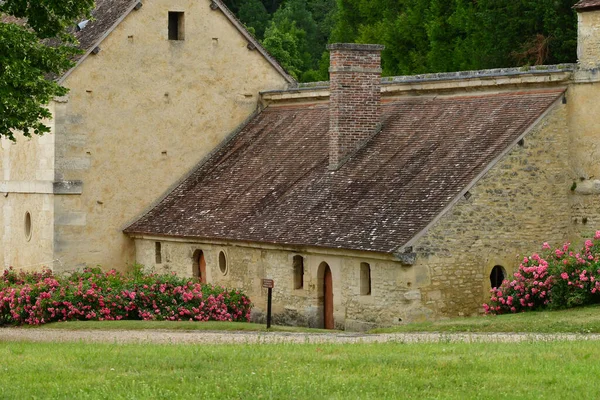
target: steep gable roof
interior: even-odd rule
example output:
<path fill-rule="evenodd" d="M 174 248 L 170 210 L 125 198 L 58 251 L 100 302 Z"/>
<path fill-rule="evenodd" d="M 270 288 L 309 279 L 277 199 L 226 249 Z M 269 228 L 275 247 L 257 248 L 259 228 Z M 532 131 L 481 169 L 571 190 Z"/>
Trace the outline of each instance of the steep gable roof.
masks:
<path fill-rule="evenodd" d="M 383 103 L 383 129 L 344 166 L 334 172 L 328 170 L 328 144 L 329 110 L 327 105 L 305 105 L 267 108 L 244 127 L 238 135 L 194 172 L 154 208 L 124 231 L 130 233 L 313 246 L 393 253 L 421 231 L 496 159 L 515 143 L 562 94 L 562 90 L 517 92 L 461 97 L 407 97 Z"/>
<path fill-rule="evenodd" d="M 64 81 L 69 74 L 122 22 L 139 4 L 144 4 L 139 0 L 96 0 L 96 7 L 92 13 L 92 20 L 82 30 L 75 33 L 76 36 L 84 53 L 76 58 L 77 65 L 61 77 L 59 81 Z M 211 8 L 220 10 L 247 41 L 291 84 L 297 83 L 283 68 L 246 29 L 243 25 L 220 0 L 210 0 L 210 4 Z M 208 4 L 209 0 L 203 0 Z"/>

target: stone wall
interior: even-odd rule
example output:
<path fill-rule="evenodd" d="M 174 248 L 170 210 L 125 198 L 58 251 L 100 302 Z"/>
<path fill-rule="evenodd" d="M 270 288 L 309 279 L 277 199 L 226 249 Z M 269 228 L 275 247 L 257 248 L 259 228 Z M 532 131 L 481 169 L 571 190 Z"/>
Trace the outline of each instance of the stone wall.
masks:
<path fill-rule="evenodd" d="M 134 244 L 121 231 L 217 146 L 256 110 L 259 89 L 287 87 L 285 79 L 257 50 L 249 50 L 247 41 L 219 10 L 212 10 L 208 0 L 156 0 L 131 13 L 100 45 L 101 51 L 86 58 L 63 82 L 70 90 L 61 121 L 56 130 L 56 180 L 78 180 L 83 182 L 82 195 L 57 197 L 55 204 L 56 219 L 63 222 L 56 225 L 55 253 L 67 270 L 87 264 L 124 270 L 134 259 Z M 168 11 L 185 12 L 185 40 L 168 40 Z"/>
<path fill-rule="evenodd" d="M 11 267 L 27 270 L 38 270 L 44 267 L 53 269 L 60 268 L 60 264 L 55 259 L 53 255 L 53 243 L 54 211 L 53 204 L 54 196 L 50 194 L 22 193 L 10 193 L 0 196 L 0 221 L 4 222 L 0 230 L 2 243 L 0 254 L 4 257 L 0 260 L 4 267 Z M 26 229 L 26 214 L 29 214 L 30 223 Z"/>
<path fill-rule="evenodd" d="M 324 261 L 332 270 L 334 301 L 334 319 L 337 328 L 353 330 L 363 330 L 377 326 L 391 325 L 406 321 L 419 321 L 431 317 L 431 312 L 422 306 L 419 286 L 427 285 L 429 281 L 426 268 L 403 266 L 389 256 L 377 256 L 361 252 L 330 253 L 317 249 L 286 249 L 282 247 L 266 247 L 226 244 L 189 243 L 157 238 L 136 239 L 137 261 L 145 266 L 148 271 L 163 272 L 174 272 L 182 276 L 192 276 L 193 255 L 196 250 L 202 250 L 205 256 L 207 268 L 207 282 L 242 289 L 249 295 L 254 304 L 253 318 L 257 321 L 264 321 L 266 306 L 266 289 L 261 288 L 261 279 L 266 278 L 274 279 L 273 302 L 274 321 L 278 323 L 316 327 L 323 327 L 322 313 L 323 279 L 321 266 Z M 370 263 L 371 272 L 371 294 L 360 295 L 360 266 L 362 262 Z M 293 258 L 298 254 L 304 258 L 304 283 L 302 289 L 295 289 L 294 282 Z M 228 266 L 227 273 L 223 274 L 219 266 L 219 255 L 221 251 L 225 252 Z M 156 264 L 155 251 L 156 242 L 160 242 L 162 251 L 161 264 Z"/>
<path fill-rule="evenodd" d="M 42 266 L 53 267 L 53 200 L 52 195 L 54 191 L 54 141 L 55 124 L 58 118 L 45 122 L 52 129 L 49 134 L 27 138 L 19 133 L 15 133 L 16 143 L 4 138 L 0 139 L 0 248 L 0 268 L 11 267 L 29 269 Z M 30 212 L 32 227 L 31 237 L 28 241 L 25 236 L 24 222 L 26 212 Z M 55 102 L 49 108 L 51 113 L 56 116 Z"/>
<path fill-rule="evenodd" d="M 490 273 L 494 265 L 502 265 L 510 277 L 518 267 L 521 257 L 540 250 L 544 240 L 556 246 L 569 238 L 570 217 L 569 202 L 571 182 L 568 170 L 569 159 L 567 155 L 568 144 L 567 107 L 560 104 L 531 132 L 525 136 L 523 142 L 514 146 L 468 193 L 421 238 L 414 245 L 417 256 L 416 266 L 427 268 L 431 277 L 431 285 L 422 289 L 424 304 L 437 315 L 452 316 L 476 314 L 480 312 L 482 301 L 489 299 Z"/>
<path fill-rule="evenodd" d="M 578 12 L 578 50 L 577 48 L 578 63 L 581 68 L 588 69 L 600 67 L 600 10 L 595 10 L 591 11 Z"/>
<path fill-rule="evenodd" d="M 569 130 L 568 143 L 569 177 L 573 191 L 570 192 L 569 203 L 571 209 L 570 236 L 571 240 L 580 242 L 580 238 L 593 235 L 594 231 L 600 229 L 600 126 L 597 121 L 600 114 L 600 82 L 592 83 L 576 83 L 571 85 L 568 94 L 568 118 Z"/>

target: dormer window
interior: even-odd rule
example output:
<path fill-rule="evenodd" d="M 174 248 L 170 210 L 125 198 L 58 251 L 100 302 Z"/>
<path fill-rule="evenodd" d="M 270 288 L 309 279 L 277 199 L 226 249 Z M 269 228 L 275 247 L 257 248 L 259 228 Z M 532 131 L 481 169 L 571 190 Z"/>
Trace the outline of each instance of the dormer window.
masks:
<path fill-rule="evenodd" d="M 168 27 L 169 31 L 168 35 L 169 40 L 184 40 L 185 35 L 184 26 L 184 12 L 171 12 L 170 10 L 169 15 L 169 22 L 168 20 L 169 25 Z"/>

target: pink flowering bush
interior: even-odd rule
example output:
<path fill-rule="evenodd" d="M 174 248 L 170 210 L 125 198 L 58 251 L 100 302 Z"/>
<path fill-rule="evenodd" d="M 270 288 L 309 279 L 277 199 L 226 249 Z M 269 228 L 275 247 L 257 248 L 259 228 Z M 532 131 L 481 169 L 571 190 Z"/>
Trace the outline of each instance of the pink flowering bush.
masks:
<path fill-rule="evenodd" d="M 99 268 L 81 271 L 68 276 L 55 276 L 48 270 L 38 273 L 16 272 L 12 269 L 6 270 L 0 277 L 0 325 L 13 324 L 18 325 L 25 324 L 36 325 L 56 321 L 79 320 L 113 320 L 132 319 L 136 320 L 249 321 L 252 304 L 248 298 L 238 290 L 229 290 L 219 286 L 202 284 L 195 280 L 169 275 L 142 274 L 140 268 L 135 268 L 132 273 L 124 275 L 114 270 L 102 272 Z"/>
<path fill-rule="evenodd" d="M 580 251 L 572 251 L 570 243 L 566 243 L 562 246 L 552 250 L 548 243 L 544 243 L 541 255 L 535 254 L 524 258 L 512 280 L 505 280 L 500 287 L 492 289 L 490 302 L 483 305 L 486 314 L 496 314 L 513 313 L 539 309 L 548 307 L 553 309 L 566 308 L 596 303 L 600 303 L 600 231 L 597 231 L 593 240 L 587 240 Z"/>

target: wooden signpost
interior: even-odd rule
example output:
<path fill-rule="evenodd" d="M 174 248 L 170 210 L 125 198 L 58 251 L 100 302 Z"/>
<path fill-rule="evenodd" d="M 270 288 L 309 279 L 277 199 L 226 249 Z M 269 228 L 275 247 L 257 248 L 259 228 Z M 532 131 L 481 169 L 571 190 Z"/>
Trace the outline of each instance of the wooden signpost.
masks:
<path fill-rule="evenodd" d="M 274 286 L 274 281 L 271 279 L 263 279 L 262 282 L 262 287 L 268 289 L 268 293 L 267 314 L 267 329 L 270 329 L 271 325 L 271 313 L 272 305 L 272 290 Z"/>

